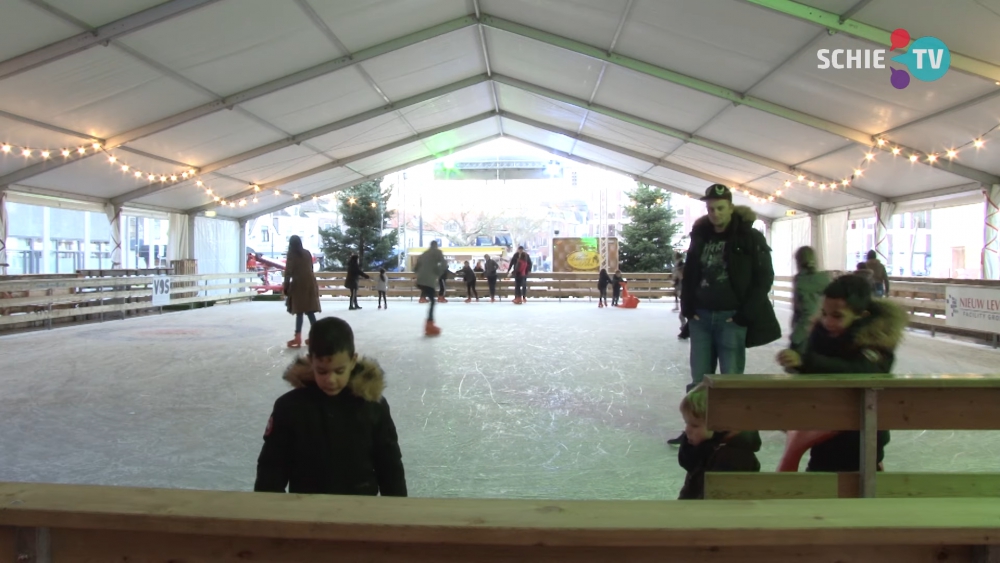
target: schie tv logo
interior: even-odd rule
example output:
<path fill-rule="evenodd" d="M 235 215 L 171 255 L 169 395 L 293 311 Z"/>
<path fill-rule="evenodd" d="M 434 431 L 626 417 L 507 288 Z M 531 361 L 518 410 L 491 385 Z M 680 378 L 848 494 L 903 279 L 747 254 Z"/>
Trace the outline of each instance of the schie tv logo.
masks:
<path fill-rule="evenodd" d="M 885 69 L 885 57 L 894 50 L 910 47 L 905 53 L 892 57 L 891 60 L 907 67 L 909 71 L 891 67 L 890 83 L 897 89 L 905 89 L 910 83 L 911 74 L 919 80 L 929 82 L 940 79 L 950 67 L 951 57 L 948 47 L 940 40 L 934 37 L 922 37 L 910 43 L 911 37 L 908 31 L 900 28 L 891 33 L 891 47 L 888 52 L 884 49 L 821 49 L 817 51 L 818 69 Z"/>

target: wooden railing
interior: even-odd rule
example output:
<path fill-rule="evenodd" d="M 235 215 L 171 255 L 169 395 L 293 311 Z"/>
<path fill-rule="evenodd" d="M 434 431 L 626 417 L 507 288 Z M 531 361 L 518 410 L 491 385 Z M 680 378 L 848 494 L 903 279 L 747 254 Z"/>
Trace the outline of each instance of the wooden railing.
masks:
<path fill-rule="evenodd" d="M 910 277 L 890 278 L 890 299 L 906 311 L 910 327 L 929 330 L 934 336 L 938 331 L 953 334 L 962 335 L 991 340 L 995 348 L 1000 344 L 1000 336 L 995 333 L 946 326 L 946 288 L 950 285 L 962 285 L 995 289 L 1000 294 L 1000 280 L 977 280 Z M 772 289 L 772 301 L 777 302 L 792 303 L 792 276 L 776 276 Z M 841 273 L 831 271 L 832 277 Z"/>
<path fill-rule="evenodd" d="M 861 466 L 858 474 L 745 473 L 709 473 L 706 477 L 706 498 L 724 499 L 876 497 L 1000 496 L 1000 474 L 892 473 L 891 444 L 886 453 L 887 472 L 876 472 L 876 431 L 881 430 L 998 430 L 1000 424 L 1000 375 L 715 375 L 706 377 L 708 388 L 708 427 L 714 431 L 745 430 L 780 430 L 861 431 Z"/>
<path fill-rule="evenodd" d="M 70 322 L 89 319 L 102 320 L 107 317 L 123 318 L 129 314 L 157 309 L 152 303 L 154 275 L 129 276 L 124 270 L 103 277 L 72 277 L 20 279 L 15 281 L 0 281 L 0 330 L 44 325 L 50 327 L 56 322 Z M 256 295 L 251 289 L 257 282 L 250 273 L 171 276 L 170 307 L 247 299 Z"/>
<path fill-rule="evenodd" d="M 848 561 L 856 563 L 995 562 L 1000 524 L 1000 504 L 994 499 L 904 499 L 737 502 L 498 500 L 347 497 L 37 484 L 0 483 L 0 563 L 28 562 L 241 561 L 312 563 L 318 561 L 415 562 L 558 562 L 593 563 L 609 561 L 734 563 L 739 562 Z"/>
<path fill-rule="evenodd" d="M 536 298 L 557 299 L 577 298 L 594 299 L 598 297 L 597 274 L 551 273 L 533 273 L 528 276 L 528 299 Z M 625 274 L 630 292 L 643 300 L 672 297 L 674 293 L 672 277 L 670 273 L 633 273 Z M 420 291 L 415 284 L 416 276 L 414 272 L 401 273 L 386 273 L 389 280 L 388 298 L 405 297 L 416 299 L 420 297 Z M 323 272 L 317 274 L 321 295 L 327 296 L 346 297 L 350 292 L 343 286 L 347 275 L 343 272 Z M 361 279 L 359 285 L 359 297 L 376 297 L 375 282 L 378 276 L 378 272 L 368 272 L 370 280 Z M 463 279 L 448 279 L 446 283 L 446 295 L 450 298 L 465 297 L 466 289 Z M 512 299 L 514 295 L 514 281 L 512 277 L 499 277 L 497 283 L 498 297 Z M 481 297 L 489 297 L 487 280 L 482 278 L 477 280 L 476 288 Z M 608 292 L 610 298 L 612 292 L 610 286 Z"/>

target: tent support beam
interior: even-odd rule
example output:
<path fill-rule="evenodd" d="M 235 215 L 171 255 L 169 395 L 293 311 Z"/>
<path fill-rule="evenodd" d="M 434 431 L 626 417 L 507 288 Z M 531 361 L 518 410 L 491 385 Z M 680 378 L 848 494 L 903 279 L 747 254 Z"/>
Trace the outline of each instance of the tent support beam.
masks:
<path fill-rule="evenodd" d="M 157 24 L 217 2 L 220 0 L 170 0 L 104 25 L 90 31 L 86 31 L 69 38 L 48 45 L 27 53 L 0 62 L 0 80 L 61 59 L 98 45 L 106 45 L 109 41 Z"/>
<path fill-rule="evenodd" d="M 349 164 L 398 148 L 414 143 L 423 141 L 436 135 L 448 132 L 469 125 L 492 119 L 496 116 L 496 112 L 491 111 L 452 123 L 409 137 L 353 155 L 321 165 L 305 171 L 271 182 L 258 185 L 261 193 L 279 188 L 284 185 L 324 172 L 338 168 L 348 168 Z M 224 198 L 226 200 L 236 200 L 251 197 L 259 192 L 251 188 Z M 197 213 L 218 207 L 218 203 L 210 203 L 187 210 L 186 213 Z"/>
<path fill-rule="evenodd" d="M 734 186 L 732 181 L 670 162 L 660 160 L 652 156 L 584 135 L 578 135 L 574 132 L 505 111 L 500 113 L 502 117 L 517 122 L 595 146 L 644 162 L 653 166 L 659 166 L 698 178 L 711 183 L 721 183 Z M 773 203 L 808 213 L 817 214 L 818 210 L 789 200 L 743 186 L 738 187 L 746 195 L 752 195 L 767 200 L 771 197 L 774 197 Z"/>
<path fill-rule="evenodd" d="M 685 197 L 689 197 L 700 198 L 703 194 L 693 192 L 656 180 L 640 175 L 628 172 L 575 155 L 539 144 L 517 136 L 510 136 L 520 142 L 545 151 L 565 159 L 626 176 L 636 181 L 648 184 L 659 188 L 665 191 Z M 760 216 L 762 220 L 769 222 L 774 219 L 764 216 Z"/>
<path fill-rule="evenodd" d="M 383 170 L 373 174 L 311 194 L 310 197 L 320 197 L 346 189 L 362 183 L 429 162 L 439 159 L 441 155 L 434 154 Z M 240 220 L 249 221 L 268 214 L 273 213 L 297 204 L 296 199 L 252 214 L 240 217 Z M 462 151 L 499 138 L 501 134 L 495 134 L 485 138 L 450 149 L 450 153 Z"/>
<path fill-rule="evenodd" d="M 586 101 L 523 81 L 495 74 L 494 80 L 503 84 L 594 112 L 662 134 L 680 139 L 686 142 L 707 148 L 754 163 L 791 176 L 797 175 L 800 171 L 788 165 L 763 156 L 752 153 L 663 125 L 623 112 L 602 106 L 587 103 Z M 837 189 L 852 196 L 875 202 L 882 202 L 886 198 L 849 186 Z M 811 173 L 801 171 L 822 182 L 837 183 L 833 180 L 826 179 Z"/>
<path fill-rule="evenodd" d="M 838 32 L 882 46 L 891 46 L 891 32 L 856 20 L 842 19 L 842 16 L 790 0 L 744 0 L 748 3 L 804 21 L 818 25 L 834 32 Z M 992 81 L 1000 81 L 1000 66 L 951 51 L 952 68 Z M 849 11 L 847 15 L 854 15 Z"/>
<path fill-rule="evenodd" d="M 465 16 L 361 50 L 355 53 L 326 62 L 210 102 L 155 121 L 106 139 L 104 146 L 108 148 L 116 148 L 129 142 L 149 136 L 196 119 L 279 91 L 357 64 L 381 55 L 474 25 L 477 21 L 471 16 Z M 64 161 L 34 164 L 0 177 L 0 187 L 17 182 L 92 155 L 88 154 L 81 157 L 70 157 Z M 218 0 L 199 0 L 203 2 Z M 182 0 L 171 0 L 176 3 Z"/>
<path fill-rule="evenodd" d="M 199 174 L 217 173 L 217 171 L 262 155 L 307 141 L 357 124 L 378 117 L 487 81 L 486 75 L 478 75 L 398 101 L 394 103 L 367 111 L 338 121 L 320 126 L 291 137 L 270 143 L 221 160 L 203 165 L 197 168 Z M 151 183 L 111 199 L 116 203 L 122 203 L 141 198 L 180 185 L 174 184 Z"/>
<path fill-rule="evenodd" d="M 609 54 L 603 49 L 521 24 L 492 16 L 485 15 L 481 18 L 484 24 L 493 28 L 531 39 L 625 68 L 698 91 L 733 103 L 750 107 L 843 137 L 867 146 L 874 144 L 871 135 L 864 132 L 758 98 L 740 93 L 728 88 L 629 57 L 617 54 Z"/>
<path fill-rule="evenodd" d="M 885 151 L 891 150 L 888 144 L 878 147 L 873 136 L 867 133 L 746 94 L 645 62 L 618 54 L 608 54 L 600 48 L 534 28 L 485 14 L 481 19 L 485 25 L 544 43 L 641 73 L 729 101 L 737 105 L 743 105 L 836 135 L 862 145 Z M 939 162 L 936 166 L 954 174 L 987 184 L 1000 183 L 1000 177 L 953 162 Z M 919 154 L 922 164 L 927 164 L 925 153 L 898 145 L 909 153 Z M 770 2 L 786 3 L 812 9 L 786 0 L 766 0 Z M 747 0 L 757 4 L 765 0 Z M 1000 67 L 997 67 L 998 79 L 1000 81 Z M 834 21 L 840 16 L 833 14 Z"/>

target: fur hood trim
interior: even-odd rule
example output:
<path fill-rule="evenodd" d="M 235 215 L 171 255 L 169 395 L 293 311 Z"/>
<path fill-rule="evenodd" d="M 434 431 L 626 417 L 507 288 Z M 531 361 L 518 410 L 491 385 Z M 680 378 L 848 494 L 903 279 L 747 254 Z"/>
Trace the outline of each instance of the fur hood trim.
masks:
<path fill-rule="evenodd" d="M 350 377 L 348 387 L 353 394 L 370 402 L 379 402 L 386 386 L 384 372 L 376 360 L 360 357 Z M 312 367 L 307 358 L 300 357 L 287 367 L 282 378 L 290 383 L 291 387 L 298 388 L 315 384 Z"/>
<path fill-rule="evenodd" d="M 739 221 L 736 227 L 752 228 L 752 226 L 757 219 L 757 215 L 749 206 L 735 205 L 733 213 L 733 218 Z M 714 231 L 714 227 L 711 224 L 707 215 L 705 215 L 697 219 L 692 229 L 692 233 L 699 233 L 707 231 Z"/>
<path fill-rule="evenodd" d="M 868 318 L 861 320 L 863 324 L 857 332 L 854 339 L 856 344 L 861 347 L 868 347 L 891 350 L 895 349 L 902 341 L 908 321 L 907 313 L 900 307 L 888 299 L 874 299 L 869 309 L 870 313 Z"/>

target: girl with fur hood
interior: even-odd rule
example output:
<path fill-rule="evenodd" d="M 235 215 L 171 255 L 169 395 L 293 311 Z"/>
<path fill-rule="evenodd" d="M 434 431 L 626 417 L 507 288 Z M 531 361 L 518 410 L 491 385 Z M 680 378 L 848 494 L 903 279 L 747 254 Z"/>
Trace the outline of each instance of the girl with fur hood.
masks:
<path fill-rule="evenodd" d="M 803 354 L 789 348 L 779 354 L 777 360 L 789 373 L 806 374 L 890 374 L 895 357 L 895 351 L 902 339 L 907 320 L 905 311 L 888 300 L 873 299 L 871 285 L 860 276 L 845 275 L 832 282 L 824 291 L 820 317 L 813 327 Z M 860 433 L 856 431 L 845 432 L 789 432 L 788 443 L 779 471 L 796 471 L 800 459 L 807 450 L 811 450 L 807 471 L 828 472 L 857 472 L 860 466 Z M 878 450 L 877 459 L 880 465 L 884 457 L 884 448 L 890 439 L 889 431 L 880 431 L 878 435 Z"/>
<path fill-rule="evenodd" d="M 254 491 L 314 494 L 406 496 L 407 491 L 397 434 L 386 399 L 382 395 L 385 385 L 384 373 L 374 360 L 359 357 L 355 351 L 353 333 L 349 325 L 341 319 L 330 316 L 315 323 L 309 333 L 309 356 L 298 359 L 287 368 L 283 377 L 295 388 L 277 399 L 264 434 L 264 444 L 258 459 Z"/>

